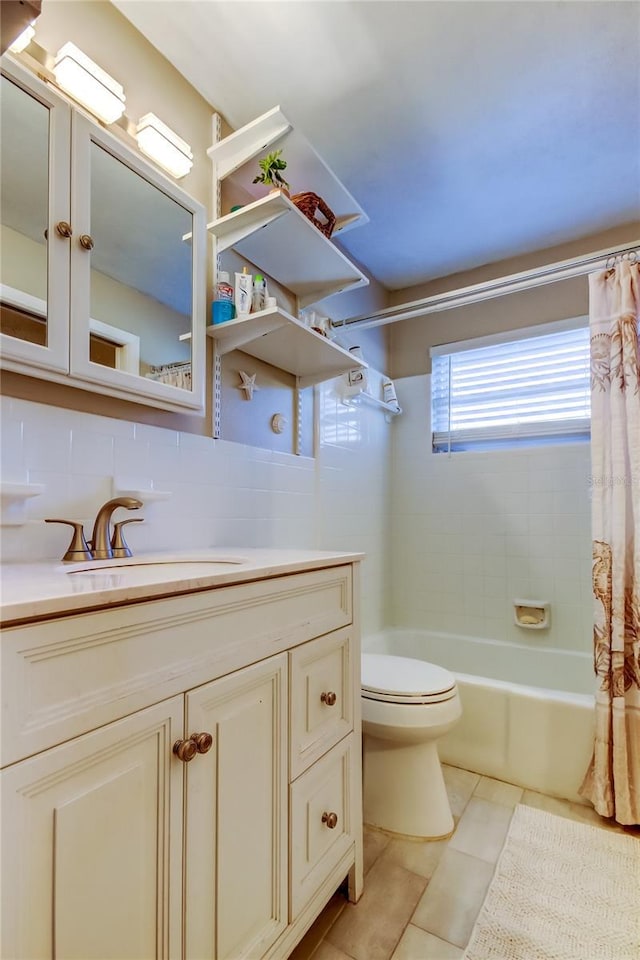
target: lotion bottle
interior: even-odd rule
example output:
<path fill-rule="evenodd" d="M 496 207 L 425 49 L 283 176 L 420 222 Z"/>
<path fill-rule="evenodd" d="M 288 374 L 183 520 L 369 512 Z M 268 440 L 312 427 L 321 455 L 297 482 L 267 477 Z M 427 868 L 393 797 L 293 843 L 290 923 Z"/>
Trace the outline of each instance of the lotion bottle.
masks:
<path fill-rule="evenodd" d="M 252 305 L 253 287 L 253 276 L 248 272 L 247 267 L 244 267 L 242 273 L 235 272 L 235 298 L 236 314 L 239 319 L 246 319 L 250 314 Z"/>

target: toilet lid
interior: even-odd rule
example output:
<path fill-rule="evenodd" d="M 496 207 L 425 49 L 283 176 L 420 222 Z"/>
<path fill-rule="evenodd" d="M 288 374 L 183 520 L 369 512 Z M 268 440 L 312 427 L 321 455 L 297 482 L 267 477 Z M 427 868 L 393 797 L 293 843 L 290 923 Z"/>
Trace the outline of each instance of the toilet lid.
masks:
<path fill-rule="evenodd" d="M 439 702 L 454 697 L 456 692 L 454 675 L 445 669 L 433 664 L 420 660 L 389 655 L 363 653 L 362 658 L 362 694 L 368 699 L 407 703 L 420 703 Z"/>

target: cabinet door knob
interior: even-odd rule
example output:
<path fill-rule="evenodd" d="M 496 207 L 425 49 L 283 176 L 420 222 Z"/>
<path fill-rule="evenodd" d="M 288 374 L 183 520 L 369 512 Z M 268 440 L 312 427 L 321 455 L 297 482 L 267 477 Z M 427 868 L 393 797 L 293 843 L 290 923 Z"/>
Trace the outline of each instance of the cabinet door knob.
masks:
<path fill-rule="evenodd" d="M 337 697 L 336 692 L 330 691 L 328 692 L 323 692 L 320 698 L 322 702 L 329 706 L 333 706 L 337 701 Z"/>
<path fill-rule="evenodd" d="M 194 742 L 196 749 L 199 754 L 205 754 L 212 748 L 213 742 L 213 738 L 211 734 L 207 732 L 201 732 L 203 733 L 192 734 L 190 739 Z"/>
<path fill-rule="evenodd" d="M 173 746 L 173 753 L 183 762 L 187 763 L 194 759 L 198 751 L 197 745 L 192 738 L 187 738 L 189 739 L 177 740 Z"/>
<path fill-rule="evenodd" d="M 86 250 L 88 251 L 92 250 L 94 246 L 94 242 L 91 236 L 86 234 L 82 234 L 79 238 L 80 245 Z"/>
<path fill-rule="evenodd" d="M 64 221 L 59 221 L 56 225 L 56 229 L 59 235 L 64 238 L 70 238 L 72 235 L 72 230 L 71 226 L 68 222 Z"/>
<path fill-rule="evenodd" d="M 324 812 L 322 816 L 322 822 L 326 824 L 329 829 L 333 829 L 337 826 L 338 820 L 338 815 L 334 812 Z"/>

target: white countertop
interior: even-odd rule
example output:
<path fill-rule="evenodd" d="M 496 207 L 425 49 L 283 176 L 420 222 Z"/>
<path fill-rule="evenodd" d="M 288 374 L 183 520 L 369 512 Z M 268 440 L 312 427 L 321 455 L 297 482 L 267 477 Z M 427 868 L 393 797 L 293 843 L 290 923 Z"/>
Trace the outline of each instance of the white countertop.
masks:
<path fill-rule="evenodd" d="M 4 626 L 22 622 L 98 609 L 109 605 L 136 602 L 281 575 L 343 564 L 363 559 L 364 554 L 308 550 L 243 548 L 204 549 L 163 554 L 159 553 L 140 554 L 130 559 L 97 561 L 74 564 L 49 561 L 0 565 L 0 623 Z"/>

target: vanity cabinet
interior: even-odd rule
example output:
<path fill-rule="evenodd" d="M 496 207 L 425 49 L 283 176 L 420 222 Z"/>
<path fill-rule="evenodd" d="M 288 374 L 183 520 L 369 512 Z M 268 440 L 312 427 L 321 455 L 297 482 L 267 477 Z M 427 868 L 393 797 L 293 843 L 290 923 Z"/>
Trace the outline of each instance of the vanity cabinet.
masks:
<path fill-rule="evenodd" d="M 172 410 L 200 411 L 204 408 L 206 247 L 205 209 L 155 168 L 119 136 L 106 131 L 52 88 L 6 56 L 2 58 L 1 102 L 2 130 L 1 196 L 2 200 L 2 259 L 0 281 L 2 367 L 6 369 Z"/>
<path fill-rule="evenodd" d="M 262 957 L 287 927 L 287 654 L 281 654 L 189 692 L 186 697 L 186 730 L 211 732 L 214 742 L 211 752 L 186 765 L 185 906 L 185 955 L 186 959 Z"/>
<path fill-rule="evenodd" d="M 98 960 L 169 958 L 189 960 L 284 960 L 347 874 L 351 899 L 359 897 L 362 886 L 361 760 L 359 712 L 359 643 L 356 600 L 358 564 L 345 564 L 10 627 L 2 635 L 2 733 L 2 957 Z M 202 750 L 189 760 L 183 747 L 203 733 Z"/>
<path fill-rule="evenodd" d="M 12 766 L 2 772 L 2 957 L 23 959 L 57 957 L 67 960 L 97 959 L 122 960 L 180 956 L 183 765 L 172 760 L 172 745 L 183 733 L 183 698 L 176 697 Z"/>

